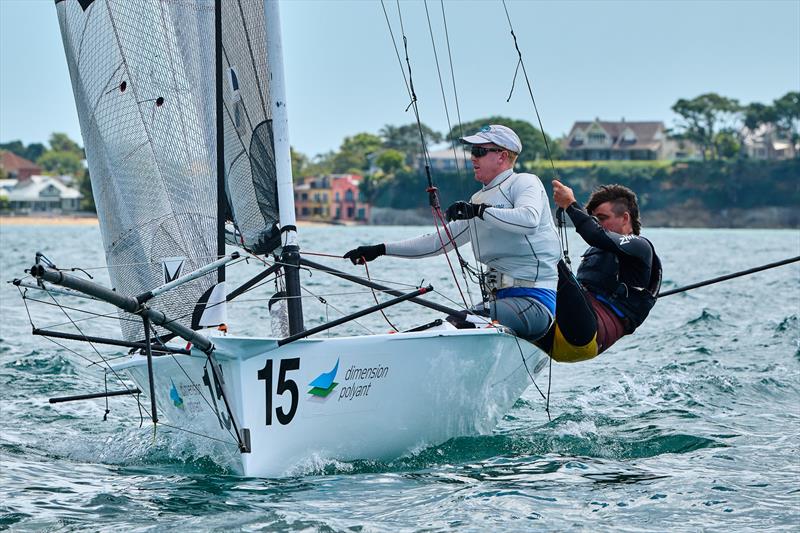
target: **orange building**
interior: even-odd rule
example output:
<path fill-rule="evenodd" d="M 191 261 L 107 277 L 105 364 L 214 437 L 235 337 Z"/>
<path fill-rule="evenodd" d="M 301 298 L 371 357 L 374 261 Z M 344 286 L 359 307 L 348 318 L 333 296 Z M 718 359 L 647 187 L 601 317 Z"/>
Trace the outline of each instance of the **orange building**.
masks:
<path fill-rule="evenodd" d="M 294 192 L 296 215 L 297 219 L 302 220 L 331 220 L 331 209 L 330 205 L 332 197 L 330 184 L 332 180 L 327 176 L 313 177 L 300 178 L 294 186 Z"/>
<path fill-rule="evenodd" d="M 333 220 L 340 221 L 349 221 L 368 222 L 370 213 L 370 204 L 360 201 L 360 196 L 359 185 L 362 179 L 359 175 L 348 174 L 346 175 L 336 175 L 331 177 L 332 204 L 330 209 Z"/>

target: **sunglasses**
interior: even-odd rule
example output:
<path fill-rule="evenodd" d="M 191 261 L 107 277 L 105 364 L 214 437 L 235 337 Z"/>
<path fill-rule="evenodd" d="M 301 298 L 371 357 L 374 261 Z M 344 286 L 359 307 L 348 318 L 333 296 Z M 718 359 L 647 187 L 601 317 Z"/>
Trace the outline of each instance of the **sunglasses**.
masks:
<path fill-rule="evenodd" d="M 482 158 L 490 152 L 503 152 L 508 150 L 501 148 L 489 148 L 477 146 L 471 146 L 471 155 L 476 158 Z"/>

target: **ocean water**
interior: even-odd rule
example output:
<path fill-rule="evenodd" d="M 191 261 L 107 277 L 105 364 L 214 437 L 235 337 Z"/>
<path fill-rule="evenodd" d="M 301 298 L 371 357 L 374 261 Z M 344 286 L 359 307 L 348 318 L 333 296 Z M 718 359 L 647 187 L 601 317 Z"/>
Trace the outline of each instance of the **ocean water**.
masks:
<path fill-rule="evenodd" d="M 340 462 L 312 457 L 293 477 L 274 480 L 237 477 L 225 458 L 182 433 L 140 424 L 135 402 L 112 398 L 106 422 L 103 400 L 49 405 L 48 397 L 103 391 L 103 373 L 84 359 L 97 359 L 89 346 L 65 341 L 62 346 L 30 334 L 31 322 L 16 287 L 3 282 L 0 295 L 0 529 L 28 531 L 264 530 L 275 531 L 451 531 L 598 530 L 602 531 L 797 530 L 800 523 L 800 264 L 791 265 L 662 299 L 641 329 L 592 362 L 552 365 L 549 421 L 540 395 L 531 386 L 491 435 L 458 439 L 388 462 Z M 785 230 L 652 230 L 646 232 L 662 256 L 665 289 L 800 254 L 800 232 Z M 61 267 L 83 266 L 101 283 L 107 279 L 104 262 L 97 226 L 0 226 L 1 281 L 23 276 L 39 249 Z M 373 303 L 371 292 L 316 272 L 304 274 L 307 327 Z M 433 283 L 443 303 L 460 298 L 444 258 L 413 262 L 382 258 L 369 265 L 371 278 L 402 284 Z M 302 228 L 301 243 L 305 251 L 339 254 L 357 245 L 413 236 L 425 228 L 403 227 Z M 267 304 L 270 286 L 246 294 L 230 311 L 233 333 L 269 335 Z M 115 318 L 99 318 L 83 313 L 92 304 L 69 299 L 69 314 L 89 332 L 109 336 L 119 332 Z M 404 329 L 433 319 L 437 313 L 408 303 L 387 309 L 387 318 Z M 30 317 L 40 328 L 68 321 L 59 307 L 29 301 Z M 349 324 L 331 334 L 388 330 L 379 313 Z M 363 275 L 365 271 L 340 259 L 317 257 L 320 262 Z M 253 263 L 228 274 L 235 283 L 258 271 Z M 582 247 L 574 233 L 569 240 L 576 263 Z M 547 391 L 548 370 L 537 376 L 537 384 Z M 124 353 L 102 347 L 107 358 Z"/>

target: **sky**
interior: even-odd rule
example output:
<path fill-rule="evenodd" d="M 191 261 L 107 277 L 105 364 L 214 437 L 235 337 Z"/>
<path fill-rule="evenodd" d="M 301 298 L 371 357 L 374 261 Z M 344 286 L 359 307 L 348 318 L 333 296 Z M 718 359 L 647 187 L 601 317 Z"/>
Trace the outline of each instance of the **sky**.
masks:
<path fill-rule="evenodd" d="M 576 120 L 660 120 L 673 127 L 677 118 L 669 108 L 680 98 L 691 98 L 711 91 L 744 102 L 768 103 L 790 91 L 800 91 L 800 0 L 764 1 L 553 1 L 507 0 L 507 5 L 546 133 L 555 136 L 566 134 Z M 280 0 L 291 145 L 309 156 L 337 149 L 344 138 L 361 132 L 377 133 L 385 124 L 398 126 L 414 122 L 413 112 L 406 110 L 409 100 L 380 0 Z M 451 125 L 497 114 L 536 123 L 536 115 L 522 77 L 518 78 L 511 102 L 506 102 L 518 60 L 502 3 L 495 0 L 426 1 L 448 105 L 445 111 L 424 1 L 404 0 L 399 2 L 422 122 L 444 134 Z M 0 0 L 0 141 L 46 142 L 53 131 L 65 132 L 78 141 L 81 136 L 53 0 Z M 384 0 L 395 37 L 402 51 L 397 1 Z M 442 14 L 444 5 L 458 99 L 458 113 L 452 84 Z"/>

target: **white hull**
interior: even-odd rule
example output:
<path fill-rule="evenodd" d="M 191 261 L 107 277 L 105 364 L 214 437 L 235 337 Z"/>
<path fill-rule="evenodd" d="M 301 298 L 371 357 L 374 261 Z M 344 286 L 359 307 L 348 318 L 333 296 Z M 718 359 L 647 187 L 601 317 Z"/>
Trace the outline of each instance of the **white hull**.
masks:
<path fill-rule="evenodd" d="M 277 477 L 288 474 L 312 458 L 344 460 L 368 459 L 389 460 L 425 446 L 436 445 L 454 437 L 489 433 L 532 382 L 523 362 L 523 353 L 529 370 L 534 375 L 543 367 L 547 357 L 533 345 L 493 328 L 322 339 L 303 339 L 278 348 L 275 339 L 222 337 L 213 339 L 216 346 L 215 357 L 222 367 L 225 389 L 239 424 L 250 431 L 251 453 L 242 453 L 242 474 L 252 477 Z M 170 424 L 233 442 L 233 437 L 225 428 L 229 423 L 221 396 L 216 393 L 210 368 L 203 353 L 194 351 L 191 355 L 154 357 L 155 386 L 160 418 L 167 418 Z M 135 356 L 114 367 L 128 370 L 143 392 L 149 390 L 145 357 Z"/>

